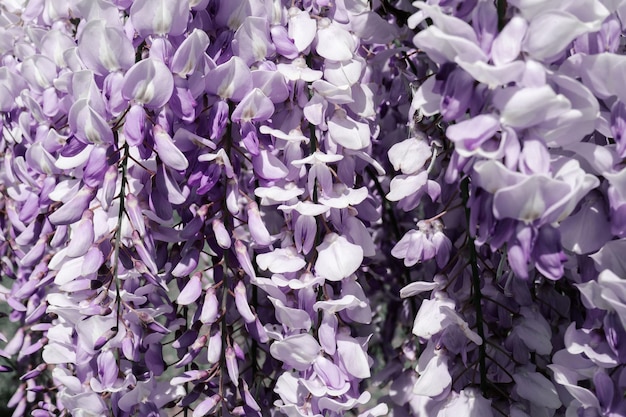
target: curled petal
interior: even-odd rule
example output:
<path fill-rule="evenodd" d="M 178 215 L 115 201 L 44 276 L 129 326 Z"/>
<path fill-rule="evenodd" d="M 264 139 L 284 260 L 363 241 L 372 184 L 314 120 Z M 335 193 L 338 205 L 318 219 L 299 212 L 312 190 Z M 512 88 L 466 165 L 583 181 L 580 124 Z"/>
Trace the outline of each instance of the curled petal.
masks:
<path fill-rule="evenodd" d="M 274 342 L 270 347 L 270 352 L 273 357 L 283 362 L 287 365 L 301 371 L 308 369 L 319 355 L 321 351 L 321 347 L 312 335 L 305 333 L 290 336 L 282 340 Z"/>
<path fill-rule="evenodd" d="M 240 57 L 249 65 L 259 61 L 263 61 L 267 57 L 273 55 L 275 51 L 275 47 L 271 41 L 270 36 L 268 19 L 254 16 L 247 16 L 244 20 L 242 24 L 237 30 L 234 36 L 233 45 L 233 52 Z"/>
<path fill-rule="evenodd" d="M 131 67 L 124 77 L 122 89 L 122 96 L 127 100 L 133 100 L 151 109 L 157 109 L 165 105 L 172 95 L 174 87 L 174 79 L 169 69 L 161 62 L 151 58 L 148 58 L 140 61 Z"/>
<path fill-rule="evenodd" d="M 318 257 L 315 264 L 315 270 L 318 275 L 332 281 L 338 281 L 351 275 L 359 268 L 363 260 L 363 250 L 360 246 L 350 243 L 346 238 L 335 233 L 327 234 L 323 243 L 317 247 L 318 251 Z"/>
<path fill-rule="evenodd" d="M 255 88 L 247 94 L 236 107 L 232 114 L 232 120 L 236 122 L 258 122 L 267 120 L 274 114 L 274 105 L 270 99 L 259 88 Z"/>
<path fill-rule="evenodd" d="M 187 23 L 189 15 L 189 0 L 135 0 L 130 9 L 130 16 L 133 26 L 142 38 L 151 35 L 166 35 L 177 36 L 183 34 L 187 28 Z"/>
<path fill-rule="evenodd" d="M 97 144 L 108 144 L 113 143 L 113 133 L 104 118 L 93 109 L 88 103 L 88 99 L 82 99 L 75 102 L 72 106 L 69 113 L 68 119 L 71 130 L 74 132 L 76 138 L 84 143 L 88 144 L 92 143 Z"/>
<path fill-rule="evenodd" d="M 365 148 L 370 145 L 370 131 L 369 126 L 365 123 L 358 122 L 349 117 L 344 110 L 336 110 L 332 118 L 328 123 L 328 132 L 333 141 L 342 146 L 348 149 L 357 150 Z"/>
<path fill-rule="evenodd" d="M 330 24 L 330 25 L 317 31 L 317 41 L 316 51 L 324 58 L 334 61 L 346 61 L 352 59 L 357 45 L 351 33 L 336 24 Z"/>
<path fill-rule="evenodd" d="M 261 270 L 269 270 L 274 273 L 283 273 L 300 271 L 306 265 L 306 261 L 299 255 L 293 247 L 289 247 L 287 248 L 280 248 L 267 253 L 261 254 L 257 256 L 257 264 Z"/>
<path fill-rule="evenodd" d="M 415 384 L 413 388 L 413 394 L 420 395 L 431 397 L 435 397 L 441 394 L 450 388 L 452 381 L 448 368 L 447 359 L 442 355 L 434 355 L 423 370 L 420 372 L 420 376 Z"/>
<path fill-rule="evenodd" d="M 206 91 L 210 93 L 218 96 L 224 99 L 231 99 L 237 102 L 241 100 L 252 88 L 252 79 L 250 75 L 250 69 L 241 58 L 235 56 L 226 62 L 218 66 L 209 73 L 206 78 Z"/>
<path fill-rule="evenodd" d="M 134 49 L 131 43 L 120 28 L 116 27 L 108 26 L 105 20 L 97 19 L 88 21 L 83 28 L 78 40 L 78 51 L 83 62 L 98 75 L 105 75 L 111 72 L 121 70 L 125 71 L 135 63 Z"/>
<path fill-rule="evenodd" d="M 68 225 L 77 222 L 83 216 L 83 212 L 87 209 L 94 195 L 94 190 L 89 187 L 84 187 L 78 191 L 78 193 L 53 213 L 49 216 L 49 220 L 52 224 L 59 225 Z"/>
<path fill-rule="evenodd" d="M 208 35 L 203 31 L 196 28 L 193 31 L 177 49 L 172 59 L 171 66 L 171 71 L 181 77 L 185 77 L 194 73 L 200 60 L 210 43 Z"/>

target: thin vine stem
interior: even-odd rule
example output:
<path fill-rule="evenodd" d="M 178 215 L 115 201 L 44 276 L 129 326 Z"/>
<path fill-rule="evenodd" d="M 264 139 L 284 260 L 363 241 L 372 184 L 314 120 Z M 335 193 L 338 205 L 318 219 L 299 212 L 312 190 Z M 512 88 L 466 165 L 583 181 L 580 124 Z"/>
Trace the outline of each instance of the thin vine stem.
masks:
<path fill-rule="evenodd" d="M 480 278 L 480 272 L 478 266 L 477 254 L 473 235 L 467 234 L 469 255 L 469 262 L 471 266 L 473 294 L 472 295 L 474 308 L 476 313 L 476 322 L 477 332 L 483 343 L 478 347 L 479 351 L 479 363 L 480 385 L 481 390 L 485 396 L 487 389 L 486 348 L 483 325 L 484 320 L 482 310 L 482 298 Z M 470 209 L 468 204 L 470 195 L 469 186 L 469 178 L 465 177 L 461 183 L 461 192 L 463 204 L 465 208 L 466 220 L 469 225 L 470 219 Z"/>
<path fill-rule="evenodd" d="M 125 193 L 127 182 L 127 169 L 129 148 L 127 143 L 125 143 L 122 148 L 124 151 L 124 155 L 121 161 L 122 176 L 121 181 L 121 186 L 119 196 L 119 204 L 117 225 L 114 237 L 115 242 L 114 247 L 114 255 L 113 262 L 112 279 L 114 280 L 116 289 L 116 326 L 118 330 L 121 311 L 121 294 L 120 281 L 118 276 L 119 266 L 119 260 L 121 244 L 122 223 L 125 212 Z M 117 133 L 115 135 L 117 138 Z"/>
<path fill-rule="evenodd" d="M 498 22 L 498 28 L 500 32 L 503 29 L 505 25 L 505 21 L 506 13 L 508 7 L 507 0 L 497 0 L 496 2 L 497 6 Z"/>

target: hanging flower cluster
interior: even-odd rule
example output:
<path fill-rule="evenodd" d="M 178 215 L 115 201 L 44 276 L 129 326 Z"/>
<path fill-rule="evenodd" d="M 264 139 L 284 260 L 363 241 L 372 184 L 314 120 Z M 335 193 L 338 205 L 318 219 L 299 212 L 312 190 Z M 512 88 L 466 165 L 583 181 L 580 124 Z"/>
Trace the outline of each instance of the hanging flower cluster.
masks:
<path fill-rule="evenodd" d="M 377 253 L 368 227 L 379 221 L 378 201 L 369 195 L 363 173 L 370 166 L 381 176 L 385 171 L 371 155 L 372 141 L 377 137 L 376 112 L 384 92 L 372 70 L 379 49 L 387 49 L 397 29 L 362 2 L 214 1 L 145 0 L 112 2 L 84 0 L 64 4 L 48 1 L 10 4 L 2 10 L 3 43 L 2 168 L 4 273 L 11 283 L 2 288 L 2 296 L 12 309 L 11 320 L 23 324 L 1 353 L 21 377 L 10 404 L 16 415 L 167 415 L 165 409 L 192 409 L 194 417 L 212 413 L 257 415 L 271 407 L 288 415 L 339 415 L 370 400 L 359 382 L 371 376 L 367 331 L 359 327 L 372 321 L 372 311 L 362 286 L 360 272 Z"/>
<path fill-rule="evenodd" d="M 1 300 L 18 331 L 0 333 L 0 371 L 16 376 L 8 406 L 15 416 L 337 416 L 615 416 L 626 414 L 626 269 L 621 257 L 626 247 L 625 119 L 623 20 L 626 7 L 622 1 L 433 0 L 411 3 L 405 0 L 9 0 L 0 5 L 0 214 Z"/>
<path fill-rule="evenodd" d="M 418 268 L 418 278 L 401 290 L 403 298 L 432 293 L 418 306 L 412 331 L 423 348 L 419 353 L 399 360 L 399 364 L 414 363 L 415 370 L 402 371 L 389 392 L 391 401 L 416 415 L 527 416 L 581 415 L 608 416 L 626 413 L 624 359 L 625 328 L 623 283 L 626 273 L 619 258 L 624 244 L 622 205 L 624 163 L 622 75 L 624 6 L 621 2 L 601 1 L 563 2 L 511 0 L 507 1 L 433 1 L 413 3 L 418 10 L 408 18 L 408 25 L 416 30 L 412 42 L 427 59 L 409 110 L 411 137 L 392 145 L 387 154 L 397 174 L 391 181 L 387 198 L 406 211 L 405 233 L 390 252 L 408 267 Z"/>

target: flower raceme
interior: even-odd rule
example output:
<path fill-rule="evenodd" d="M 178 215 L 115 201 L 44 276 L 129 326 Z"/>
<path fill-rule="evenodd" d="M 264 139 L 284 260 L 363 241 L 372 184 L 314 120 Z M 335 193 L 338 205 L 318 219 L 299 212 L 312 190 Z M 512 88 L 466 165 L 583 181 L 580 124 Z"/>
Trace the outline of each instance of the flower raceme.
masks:
<path fill-rule="evenodd" d="M 406 291 L 405 296 L 433 290 L 431 299 L 421 302 L 413 332 L 425 342 L 434 344 L 452 378 L 452 394 L 423 391 L 430 377 L 426 365 L 417 367 L 416 387 L 421 400 L 405 399 L 417 414 L 445 415 L 447 405 L 469 385 L 481 386 L 481 394 L 491 401 L 491 412 L 506 415 L 564 415 L 568 413 L 609 415 L 619 409 L 613 395 L 618 380 L 606 373 L 607 368 L 619 373 L 622 369 L 615 318 L 619 315 L 609 302 L 602 307 L 590 288 L 607 288 L 606 299 L 618 300 L 617 289 L 603 279 L 623 269 L 612 262 L 621 234 L 617 180 L 622 169 L 620 158 L 620 88 L 607 86 L 616 78 L 598 74 L 619 65 L 622 27 L 614 22 L 620 10 L 616 4 L 589 0 L 582 9 L 572 3 L 534 2 L 474 2 L 473 10 L 457 7 L 455 2 L 415 2 L 418 11 L 408 21 L 418 32 L 412 41 L 431 61 L 411 106 L 426 137 L 418 135 L 418 143 L 444 148 L 430 169 L 409 169 L 408 159 L 391 147 L 389 157 L 404 183 L 415 183 L 424 189 L 427 177 L 442 184 L 438 199 L 407 208 L 423 207 L 416 231 L 411 227 L 391 253 L 405 260 L 405 265 L 422 265 L 423 270 L 438 272 L 431 286 Z M 423 234 L 423 223 L 441 219 L 454 246 L 450 265 L 429 266 L 434 253 Z M 465 311 L 463 319 L 481 338 L 476 340 L 460 331 L 454 320 L 425 332 L 422 317 L 431 314 L 440 300 L 446 300 L 448 311 Z M 607 352 L 611 365 L 601 363 L 596 349 Z M 469 415 L 479 409 L 478 403 L 466 404 Z M 425 364 L 433 357 L 433 350 L 421 353 Z M 574 386 L 585 380 L 588 387 L 578 392 Z M 595 67 L 601 60 L 614 62 L 613 66 Z M 468 365 L 475 370 L 473 376 L 467 374 Z M 603 320 L 610 333 L 601 331 Z M 453 229 L 466 223 L 469 229 Z"/>
<path fill-rule="evenodd" d="M 3 28 L 12 33 L 3 54 L 3 86 L 16 100 L 3 103 L 3 194 L 8 204 L 2 222 L 4 256 L 16 259 L 5 267 L 10 284 L 2 294 L 12 309 L 11 320 L 25 326 L 2 353 L 11 362 L 20 349 L 28 351 L 13 364 L 23 381 L 9 405 L 16 408 L 15 414 L 59 412 L 70 415 L 165 415 L 165 409 L 175 407 L 193 410 L 195 417 L 212 412 L 264 414 L 269 408 L 303 414 L 339 414 L 369 401 L 359 382 L 371 376 L 367 337 L 357 326 L 371 323 L 372 313 L 362 283 L 361 268 L 376 253 L 369 226 L 377 221 L 376 200 L 368 195 L 363 172 L 372 164 L 381 173 L 380 164 L 369 155 L 376 132 L 373 116 L 386 91 L 370 82 L 370 48 L 385 48 L 398 29 L 362 3 L 328 5 L 323 3 L 175 1 L 75 1 L 62 11 L 49 2 L 12 4 L 3 10 Z M 307 393 L 284 396 L 279 383 L 290 375 Z M 382 31 L 380 36 L 366 28 L 369 21 Z"/>

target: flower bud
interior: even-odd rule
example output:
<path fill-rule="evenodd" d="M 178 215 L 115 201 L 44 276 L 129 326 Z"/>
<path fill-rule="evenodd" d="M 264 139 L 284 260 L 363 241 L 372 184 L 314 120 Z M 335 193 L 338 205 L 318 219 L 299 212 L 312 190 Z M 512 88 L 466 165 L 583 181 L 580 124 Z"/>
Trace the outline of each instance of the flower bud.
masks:
<path fill-rule="evenodd" d="M 239 370 L 237 360 L 234 349 L 229 346 L 226 350 L 225 357 L 226 355 L 226 362 L 228 374 L 231 380 L 235 386 L 239 386 Z"/>
<path fill-rule="evenodd" d="M 246 323 L 252 323 L 256 318 L 255 314 L 252 311 L 248 302 L 245 284 L 241 281 L 239 281 L 236 286 L 234 290 L 236 307 L 239 312 Z"/>

